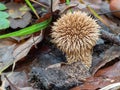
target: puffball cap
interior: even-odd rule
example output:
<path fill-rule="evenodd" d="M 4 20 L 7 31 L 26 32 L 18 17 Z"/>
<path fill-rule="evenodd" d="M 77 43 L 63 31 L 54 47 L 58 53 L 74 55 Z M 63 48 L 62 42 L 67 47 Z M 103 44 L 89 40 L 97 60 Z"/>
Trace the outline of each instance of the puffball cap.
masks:
<path fill-rule="evenodd" d="M 61 16 L 62 17 L 58 19 L 57 22 L 55 22 L 52 28 L 52 30 L 51 37 L 53 38 L 52 42 L 56 44 L 57 46 L 58 47 L 64 52 L 68 54 L 75 53 L 73 54 L 82 53 L 81 51 L 86 51 L 92 49 L 99 37 L 99 30 L 100 26 L 96 23 L 96 20 L 92 19 L 91 16 L 88 16 L 87 13 L 79 11 L 75 12 L 72 13 L 70 12 Z"/>

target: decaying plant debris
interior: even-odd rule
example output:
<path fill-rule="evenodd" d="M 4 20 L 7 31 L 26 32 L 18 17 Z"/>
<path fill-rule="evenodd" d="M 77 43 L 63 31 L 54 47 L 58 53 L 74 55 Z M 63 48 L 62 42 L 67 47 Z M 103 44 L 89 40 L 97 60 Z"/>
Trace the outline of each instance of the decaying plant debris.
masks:
<path fill-rule="evenodd" d="M 0 31 L 0 34 L 4 34 L 13 32 L 22 28 L 28 27 L 32 25 L 37 23 L 41 23 L 45 21 L 47 24 L 43 23 L 43 24 L 47 25 L 42 32 L 40 31 L 32 35 L 27 35 L 20 37 L 12 37 L 4 39 L 0 39 L 0 67 L 2 78 L 0 90 L 7 89 L 14 90 L 18 89 L 23 90 L 66 90 L 95 90 L 99 89 L 104 90 L 108 85 L 112 86 L 115 83 L 120 82 L 120 41 L 120 19 L 112 14 L 118 11 L 110 11 L 109 6 L 109 0 L 50 0 L 0 0 L 4 5 L 10 4 L 9 8 L 4 10 L 4 12 L 8 11 L 11 15 L 7 18 L 8 20 L 13 19 L 17 22 L 20 18 L 20 23 L 25 21 L 26 24 L 22 23 L 21 26 L 15 22 L 16 25 L 12 24 L 11 28 L 9 28 L 3 31 Z M 79 47 L 78 43 L 79 39 L 74 38 L 72 42 L 68 45 L 69 44 L 65 42 L 69 39 L 72 38 L 74 33 L 79 36 L 85 33 L 85 31 L 77 32 L 80 26 L 74 23 L 82 23 L 83 27 L 81 29 L 86 30 L 83 25 L 92 27 L 87 32 L 88 34 L 93 36 L 87 40 L 80 39 L 82 43 L 79 43 L 81 48 L 77 48 Z M 70 38 L 66 37 L 67 38 L 60 38 L 54 39 L 60 33 L 56 31 L 62 29 L 64 34 L 68 29 L 68 28 L 63 29 L 64 23 L 67 27 L 71 20 L 73 21 L 71 26 L 77 27 L 76 32 L 71 31 L 75 29 L 70 30 L 68 34 L 70 33 Z M 85 16 L 83 21 L 73 20 L 74 17 L 67 17 L 66 13 L 77 14 L 76 12 L 84 12 Z M 89 22 L 90 17 L 95 20 L 98 24 L 95 28 L 97 34 L 93 35 L 92 31 L 96 24 L 91 21 Z M 55 26 L 58 21 L 65 16 L 66 16 L 63 21 L 59 23 L 58 27 Z M 17 76 L 21 75 L 21 72 L 25 74 L 21 78 L 27 78 L 22 81 Z M 26 1 L 30 2 L 34 9 L 29 8 L 29 5 L 24 2 Z M 89 56 L 88 58 L 84 53 L 84 57 L 80 58 L 82 57 L 84 52 L 90 54 L 90 60 L 88 60 Z M 76 59 L 81 59 L 85 58 L 87 62 L 84 63 L 79 60 L 76 61 Z M 69 18 L 68 23 L 65 22 L 65 20 Z M 34 32 L 34 28 L 32 27 L 31 31 Z M 67 61 L 69 61 L 72 63 L 67 64 Z M 87 69 L 85 64 L 88 66 L 89 70 Z M 54 34 L 53 35 L 53 30 L 56 30 Z M 13 73 L 10 72 L 12 67 Z M 7 74 L 2 71 L 6 70 Z M 21 12 L 17 12 L 18 8 Z M 94 42 L 92 46 L 90 42 Z M 86 50 L 82 50 L 83 48 L 87 48 Z M 79 17 L 83 17 L 80 15 L 76 16 Z M 16 6 L 12 5 L 13 2 Z M 49 20 L 50 24 L 46 21 Z M 10 65 L 6 64 L 10 62 Z M 98 32 L 99 25 L 100 28 Z M 99 40 L 97 39 L 99 35 Z M 79 87 L 72 88 L 76 86 Z M 4 84 L 7 83 L 7 86 Z M 84 23 L 84 19 L 86 22 Z M 70 59 L 72 56 L 72 60 Z M 59 45 L 57 44 L 62 43 Z M 13 82 L 16 81 L 17 83 Z M 25 6 L 28 5 L 28 7 Z M 31 32 L 26 32 L 29 33 Z M 9 66 L 12 65 L 14 66 Z M 41 25 L 42 28 L 42 24 Z"/>

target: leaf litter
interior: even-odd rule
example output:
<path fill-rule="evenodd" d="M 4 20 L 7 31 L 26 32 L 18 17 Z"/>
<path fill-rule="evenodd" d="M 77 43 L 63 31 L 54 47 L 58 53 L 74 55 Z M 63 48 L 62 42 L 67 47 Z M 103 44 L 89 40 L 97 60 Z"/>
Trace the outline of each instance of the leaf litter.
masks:
<path fill-rule="evenodd" d="M 119 27 L 119 19 L 113 16 L 112 13 L 108 13 L 106 12 L 110 12 L 109 7 L 109 3 L 105 1 L 99 0 L 100 1 L 92 0 L 93 1 L 88 0 L 84 0 L 85 4 L 79 2 L 83 0 L 71 0 L 70 4 L 68 5 L 65 4 L 65 1 L 60 4 L 60 0 L 53 0 L 52 10 L 52 14 L 58 14 L 54 17 L 54 19 L 58 19 L 57 15 L 59 16 L 69 11 L 70 10 L 80 10 L 84 11 L 88 13 L 93 17 L 98 14 L 97 20 L 101 27 L 101 35 L 100 37 L 102 41 L 99 40 L 97 45 L 95 47 L 93 53 L 94 51 L 93 58 L 93 65 L 91 68 L 91 73 L 84 68 L 81 63 L 75 63 L 69 66 L 69 65 L 64 64 L 65 60 L 65 56 L 62 52 L 58 50 L 54 44 L 50 43 L 51 39 L 47 33 L 49 33 L 51 28 L 49 26 L 44 33 L 44 30 L 42 34 L 36 33 L 38 35 L 32 36 L 34 37 L 29 36 L 25 38 L 21 39 L 17 39 L 18 41 L 17 43 L 16 39 L 11 38 L 7 39 L 1 39 L 0 42 L 0 59 L 1 57 L 0 64 L 1 65 L 0 70 L 4 68 L 3 64 L 6 66 L 6 63 L 12 62 L 6 68 L 14 63 L 13 67 L 14 66 L 15 67 L 17 61 L 24 62 L 21 60 L 25 57 L 29 57 L 29 53 L 35 54 L 35 58 L 33 60 L 33 64 L 30 65 L 31 69 L 28 76 L 28 72 L 23 74 L 25 74 L 29 77 L 28 78 L 34 81 L 34 84 L 32 81 L 33 86 L 27 85 L 29 86 L 19 86 L 14 83 L 10 77 L 6 78 L 11 89 L 16 90 L 16 86 L 18 86 L 17 90 L 35 90 L 36 87 L 38 90 L 55 89 L 53 90 L 59 89 L 63 90 L 64 89 L 69 90 L 71 87 L 78 86 L 70 90 L 94 90 L 98 89 L 103 90 L 108 86 L 106 85 L 110 85 L 109 87 L 120 82 L 120 75 L 119 71 L 120 63 L 120 50 L 119 44 L 120 46 Z M 22 2 L 15 5 L 12 4 L 7 6 L 10 16 L 9 21 L 11 18 L 11 26 L 13 29 L 18 28 L 23 28 L 27 26 L 34 21 L 33 15 L 34 14 L 29 11 L 28 7 L 26 8 L 25 4 L 21 4 L 24 2 Z M 39 3 L 46 4 L 47 2 L 48 7 L 50 7 L 51 3 L 46 0 L 38 0 Z M 31 52 L 31 48 L 38 43 L 35 53 Z M 91 12 L 87 9 L 88 5 L 92 8 L 94 8 L 94 12 L 93 13 Z M 59 12 L 61 13 L 55 13 L 53 12 L 57 10 L 61 11 Z M 20 82 L 20 79 L 16 77 L 16 81 Z M 100 16 L 103 20 L 101 23 L 99 19 Z M 25 70 L 23 69 L 17 76 L 21 75 L 20 73 Z M 24 82 L 28 83 L 28 80 L 27 82 L 26 78 Z M 36 10 L 40 10 L 37 7 L 36 8 Z M 20 7 L 24 11 L 19 11 L 21 10 Z M 47 9 L 48 11 L 47 13 L 51 10 Z M 13 74 L 11 76 L 15 78 Z M 2 87 L 4 86 L 2 82 Z M 40 13 L 44 11 L 44 10 L 40 12 Z M 15 71 L 12 73 L 16 73 Z M 11 3 L 10 1 L 8 4 Z M 34 5 L 36 5 L 35 2 Z M 4 77 L 3 75 L 2 78 Z"/>

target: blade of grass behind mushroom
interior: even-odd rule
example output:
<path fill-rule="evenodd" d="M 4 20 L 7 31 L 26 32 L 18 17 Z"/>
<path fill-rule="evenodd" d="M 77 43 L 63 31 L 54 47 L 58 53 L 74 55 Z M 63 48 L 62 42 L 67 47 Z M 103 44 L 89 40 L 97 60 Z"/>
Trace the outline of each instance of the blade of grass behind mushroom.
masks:
<path fill-rule="evenodd" d="M 34 13 L 38 19 L 40 18 L 35 9 L 32 5 L 29 0 L 25 0 L 26 3 L 31 9 Z"/>
<path fill-rule="evenodd" d="M 97 18 L 104 24 L 108 27 L 110 26 L 99 16 L 95 10 L 88 5 L 86 6 L 89 11 Z M 80 3 L 85 4 L 83 0 L 79 0 Z"/>

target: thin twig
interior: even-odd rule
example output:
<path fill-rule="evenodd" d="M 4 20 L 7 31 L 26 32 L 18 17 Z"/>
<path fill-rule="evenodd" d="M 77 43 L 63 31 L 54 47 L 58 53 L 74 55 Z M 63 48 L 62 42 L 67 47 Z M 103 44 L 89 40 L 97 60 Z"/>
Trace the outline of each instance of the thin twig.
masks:
<path fill-rule="evenodd" d="M 47 9 L 50 8 L 48 6 L 41 3 L 34 0 L 29 0 L 31 1 L 37 4 L 38 4 L 43 7 Z"/>
<path fill-rule="evenodd" d="M 35 43 L 34 34 L 32 34 L 32 38 L 34 43 L 35 48 L 37 48 L 37 45 Z"/>
<path fill-rule="evenodd" d="M 14 87 L 14 90 L 18 90 L 18 88 L 10 81 L 6 75 L 4 75 L 4 76 L 9 83 L 11 87 L 12 90 L 13 90 Z"/>
<path fill-rule="evenodd" d="M 26 1 L 26 5 L 27 3 L 28 5 L 34 13 L 38 19 L 40 18 L 37 12 L 33 6 L 32 5 L 30 1 L 31 0 L 24 0 Z"/>
<path fill-rule="evenodd" d="M 103 13 L 98 13 L 98 15 L 102 15 L 110 13 L 115 13 L 120 12 L 120 10 L 116 10 L 116 11 L 107 12 Z"/>
<path fill-rule="evenodd" d="M 116 35 L 103 30 L 101 30 L 101 36 L 102 38 L 107 40 L 120 46 L 120 40 L 119 36 Z"/>
<path fill-rule="evenodd" d="M 108 27 L 109 27 L 108 23 L 105 22 L 104 19 L 99 16 L 97 12 L 96 14 L 96 11 L 88 5 L 86 6 L 89 11 L 97 18 L 104 24 Z M 84 0 L 79 0 L 79 2 L 82 2 L 80 3 L 85 4 Z"/>
<path fill-rule="evenodd" d="M 51 11 L 52 16 L 53 14 L 53 0 L 51 0 L 51 9 L 50 7 Z"/>
<path fill-rule="evenodd" d="M 120 89 L 120 83 L 118 82 L 118 83 L 113 83 L 113 84 L 108 85 L 98 90 L 119 90 Z M 118 88 L 117 87 L 118 87 Z M 116 88 L 117 88 L 117 89 Z"/>

